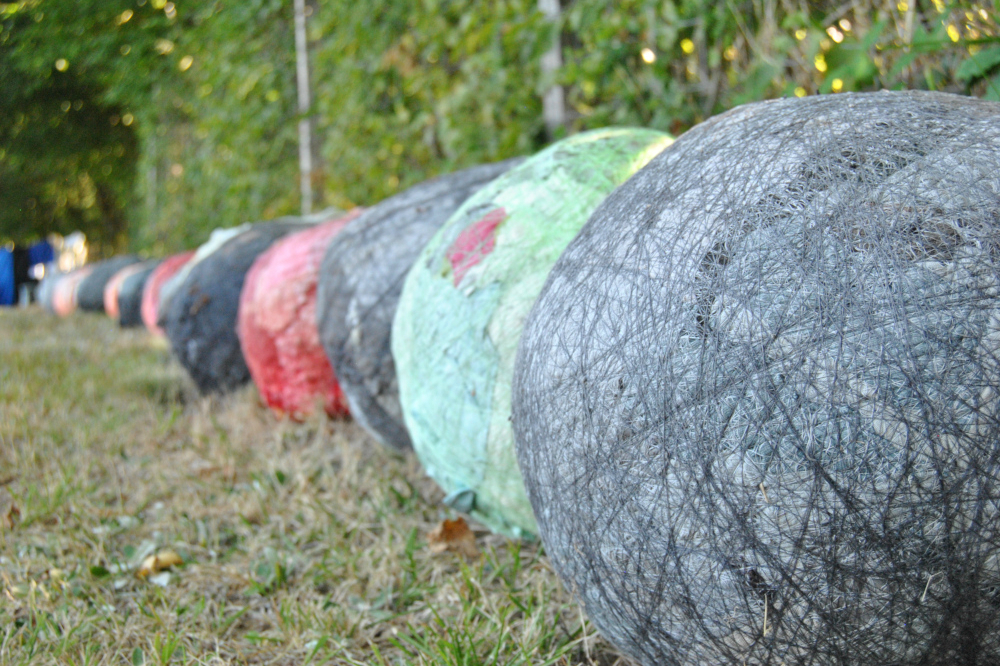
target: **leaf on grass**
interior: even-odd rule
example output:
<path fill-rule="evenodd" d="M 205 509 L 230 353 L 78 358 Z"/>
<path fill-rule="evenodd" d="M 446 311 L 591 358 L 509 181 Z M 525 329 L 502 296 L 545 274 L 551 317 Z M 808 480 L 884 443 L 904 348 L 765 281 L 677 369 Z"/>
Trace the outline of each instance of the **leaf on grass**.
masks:
<path fill-rule="evenodd" d="M 3 513 L 1 523 L 8 529 L 13 529 L 16 524 L 20 519 L 21 513 L 16 504 L 11 503 L 7 509 Z"/>
<path fill-rule="evenodd" d="M 479 552 L 475 542 L 475 537 L 464 518 L 460 517 L 454 520 L 445 519 L 433 530 L 427 536 L 430 552 L 438 554 L 448 551 L 453 552 L 472 558 L 477 557 Z"/>
<path fill-rule="evenodd" d="M 141 579 L 145 579 L 164 570 L 183 563 L 182 559 L 176 552 L 169 550 L 165 550 L 149 556 L 144 559 L 136 573 L 136 576 Z"/>

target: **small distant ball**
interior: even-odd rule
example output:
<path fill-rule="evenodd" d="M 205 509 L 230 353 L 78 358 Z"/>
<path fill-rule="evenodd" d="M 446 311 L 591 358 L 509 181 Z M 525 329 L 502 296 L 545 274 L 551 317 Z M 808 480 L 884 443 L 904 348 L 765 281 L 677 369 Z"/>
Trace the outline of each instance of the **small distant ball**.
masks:
<path fill-rule="evenodd" d="M 119 325 L 123 328 L 129 328 L 138 327 L 143 325 L 141 313 L 142 301 L 145 284 L 155 269 L 160 265 L 161 261 L 149 261 L 142 264 L 133 272 L 125 277 L 122 281 L 117 293 L 118 317 Z"/>
<path fill-rule="evenodd" d="M 127 278 L 146 269 L 149 266 L 148 261 L 130 264 L 119 270 L 109 279 L 105 285 L 103 294 L 104 310 L 109 317 L 117 321 L 120 317 L 119 302 L 119 295 L 123 284 Z"/>
<path fill-rule="evenodd" d="M 536 527 L 514 456 L 510 416 L 510 380 L 522 324 L 553 263 L 601 201 L 670 142 L 669 136 L 647 129 L 608 129 L 583 133 L 558 142 L 497 178 L 467 199 L 427 244 L 406 278 L 393 325 L 392 350 L 398 375 L 403 414 L 417 454 L 425 468 L 447 493 L 445 502 L 457 510 L 468 512 L 496 531 L 517 537 L 535 533 Z"/>
<path fill-rule="evenodd" d="M 1000 104 L 930 92 L 883 92 L 774 100 L 737 108 L 691 129 L 607 199 L 557 262 L 532 310 L 521 340 L 513 388 L 513 418 L 519 461 L 546 551 L 603 636 L 642 664 L 731 665 L 1000 664 Z"/>
<path fill-rule="evenodd" d="M 93 271 L 93 266 L 85 266 L 65 274 L 58 280 L 53 288 L 53 310 L 59 317 L 68 317 L 76 311 L 78 306 L 77 295 L 81 282 Z"/>
<path fill-rule="evenodd" d="M 160 305 L 160 292 L 163 285 L 180 271 L 194 255 L 196 251 L 189 251 L 170 256 L 163 260 L 152 272 L 142 288 L 141 313 L 142 323 L 150 333 L 158 337 L 165 337 L 165 333 L 158 324 Z"/>
<path fill-rule="evenodd" d="M 36 291 L 36 297 L 39 303 L 44 309 L 50 313 L 54 313 L 54 302 L 55 286 L 66 274 L 58 270 L 56 264 L 52 263 L 46 266 L 46 272 L 43 278 L 40 282 Z"/>
<path fill-rule="evenodd" d="M 77 290 L 77 305 L 80 310 L 91 312 L 105 312 L 104 291 L 107 284 L 117 272 L 126 267 L 141 261 L 139 257 L 128 255 L 115 257 L 91 264 L 91 271 L 81 282 Z"/>

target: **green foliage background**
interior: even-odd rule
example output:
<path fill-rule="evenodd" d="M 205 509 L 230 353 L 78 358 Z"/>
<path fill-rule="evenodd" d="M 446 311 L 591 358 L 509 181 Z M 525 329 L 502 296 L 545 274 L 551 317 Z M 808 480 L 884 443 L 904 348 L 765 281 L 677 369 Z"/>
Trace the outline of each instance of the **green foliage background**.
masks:
<path fill-rule="evenodd" d="M 746 102 L 778 96 L 889 88 L 937 89 L 1000 99 L 1000 3 L 895 0 L 887 2 L 801 2 L 789 0 L 564 0 L 560 23 L 546 22 L 534 0 L 316 0 L 309 21 L 315 126 L 321 143 L 321 167 L 315 183 L 326 205 L 367 205 L 438 173 L 539 150 L 549 141 L 541 117 L 541 93 L 554 82 L 565 86 L 568 118 L 562 134 L 609 125 L 639 125 L 679 133 L 707 117 Z M 213 229 L 298 211 L 295 59 L 291 0 L 217 0 L 210 2 L 151 0 L 28 0 L 0 5 L 0 239 L 28 240 L 51 231 L 85 230 L 101 254 L 128 248 L 160 253 L 196 245 Z M 565 64 L 553 80 L 543 80 L 539 59 L 558 34 Z"/>

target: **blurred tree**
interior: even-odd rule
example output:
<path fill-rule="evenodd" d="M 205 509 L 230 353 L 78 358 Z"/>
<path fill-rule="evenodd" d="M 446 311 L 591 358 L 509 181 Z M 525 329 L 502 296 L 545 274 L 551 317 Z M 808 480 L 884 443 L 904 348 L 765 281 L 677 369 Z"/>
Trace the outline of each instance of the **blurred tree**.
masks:
<path fill-rule="evenodd" d="M 291 0 L 218 0 L 174 9 L 177 20 L 183 25 L 172 51 L 173 75 L 157 82 L 141 126 L 142 154 L 138 170 L 146 176 L 138 180 L 146 204 L 134 213 L 142 226 L 135 236 L 136 245 L 162 252 L 189 247 L 205 240 L 212 229 L 299 212 L 293 12 Z"/>
<path fill-rule="evenodd" d="M 134 190 L 135 164 L 139 155 L 134 108 L 145 108 L 153 79 L 163 74 L 156 59 L 172 27 L 169 19 L 151 5 L 145 9 L 125 0 L 76 0 L 71 3 L 34 1 L 0 4 L 0 116 L 8 120 L 0 125 L 0 237 L 26 242 L 52 231 L 84 230 L 98 255 L 124 249 L 129 235 L 129 206 Z"/>
<path fill-rule="evenodd" d="M 900 87 L 944 90 L 1000 99 L 1000 1 L 891 0 L 802 2 L 798 0 L 563 0 L 559 22 L 545 20 L 537 0 L 325 0 L 312 6 L 308 36 L 312 51 L 313 115 L 322 147 L 322 199 L 315 206 L 369 204 L 428 177 L 477 163 L 535 152 L 547 143 L 541 96 L 554 82 L 540 71 L 541 57 L 555 42 L 562 45 L 562 65 L 555 78 L 565 91 L 565 131 L 570 132 L 610 125 L 641 125 L 677 133 L 734 105 L 772 97 Z M 80 227 L 102 245 L 164 252 L 201 243 L 212 229 L 299 211 L 294 34 L 292 0 L 217 0 L 179 5 L 164 0 L 26 0 L 0 5 L 0 117 L 11 119 L 0 127 L 0 240 Z"/>
<path fill-rule="evenodd" d="M 324 142 L 329 192 L 341 194 L 334 203 L 371 203 L 433 175 L 484 162 L 534 152 L 546 143 L 542 116 L 540 58 L 551 45 L 555 27 L 537 10 L 537 0 L 426 0 L 418 2 L 331 0 L 323 3 L 313 24 L 318 45 L 315 61 L 316 106 Z"/>
<path fill-rule="evenodd" d="M 0 116 L 8 120 L 0 124 L 0 237 L 22 242 L 30 242 L 50 232 L 67 233 L 76 229 L 83 230 L 98 248 L 121 249 L 127 240 L 127 223 L 124 205 L 131 193 L 133 168 L 138 153 L 135 133 L 121 122 L 122 113 L 119 108 L 104 105 L 97 91 L 68 72 L 55 71 L 40 84 L 28 80 L 15 68 L 8 66 L 0 45 L 0 89 L 14 93 L 0 95 Z"/>
<path fill-rule="evenodd" d="M 942 90 L 959 93 L 987 94 L 986 73 L 967 67 L 970 78 L 962 79 L 960 68 L 987 43 L 998 43 L 998 3 L 891 0 L 868 2 L 814 2 L 743 0 L 722 3 L 694 0 L 575 0 L 566 12 L 564 27 L 567 46 L 563 78 L 568 94 L 572 126 L 578 130 L 614 124 L 636 124 L 679 132 L 717 113 L 747 102 L 782 96 L 900 88 Z M 994 72 L 1000 58 L 980 58 Z"/>

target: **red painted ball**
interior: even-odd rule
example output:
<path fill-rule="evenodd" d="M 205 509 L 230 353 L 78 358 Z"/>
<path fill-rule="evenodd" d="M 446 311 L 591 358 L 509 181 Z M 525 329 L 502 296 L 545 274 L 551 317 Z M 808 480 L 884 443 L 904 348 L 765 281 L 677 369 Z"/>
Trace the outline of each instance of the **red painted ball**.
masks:
<path fill-rule="evenodd" d="M 356 208 L 345 216 L 322 223 L 313 228 L 293 234 L 279 241 L 258 257 L 247 274 L 240 300 L 237 329 L 243 354 L 252 377 L 263 399 L 274 411 L 298 418 L 308 415 L 319 405 L 333 418 L 349 415 L 348 405 L 320 341 L 316 315 L 316 294 L 319 268 L 330 241 L 362 211 Z"/>
<path fill-rule="evenodd" d="M 163 285 L 181 269 L 194 255 L 194 250 L 173 255 L 162 261 L 148 278 L 143 290 L 141 309 L 141 315 L 143 323 L 149 332 L 159 337 L 165 337 L 165 333 L 157 323 L 160 301 L 160 291 Z"/>

